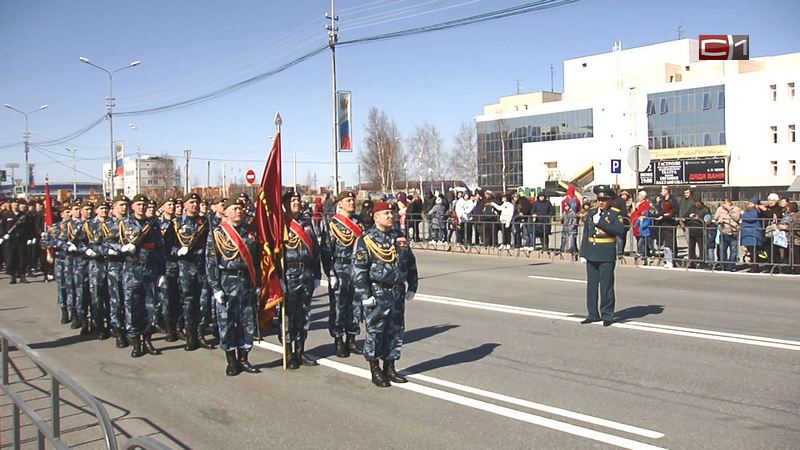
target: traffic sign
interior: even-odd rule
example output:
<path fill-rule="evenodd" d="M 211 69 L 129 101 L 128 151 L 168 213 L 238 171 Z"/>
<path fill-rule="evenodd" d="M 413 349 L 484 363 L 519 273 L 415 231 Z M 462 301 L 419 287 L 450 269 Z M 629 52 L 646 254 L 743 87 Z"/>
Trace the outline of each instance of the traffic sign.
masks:
<path fill-rule="evenodd" d="M 620 174 L 621 172 L 621 159 L 611 159 L 611 165 L 610 163 L 611 169 L 611 173 L 614 174 Z"/>
<path fill-rule="evenodd" d="M 639 145 L 634 145 L 629 149 L 627 161 L 629 166 L 633 171 L 640 172 L 645 171 L 649 167 L 651 159 L 649 150 L 645 146 Z"/>
<path fill-rule="evenodd" d="M 249 169 L 246 173 L 246 179 L 247 183 L 251 185 L 255 183 L 256 179 L 256 175 L 254 170 L 253 169 Z"/>

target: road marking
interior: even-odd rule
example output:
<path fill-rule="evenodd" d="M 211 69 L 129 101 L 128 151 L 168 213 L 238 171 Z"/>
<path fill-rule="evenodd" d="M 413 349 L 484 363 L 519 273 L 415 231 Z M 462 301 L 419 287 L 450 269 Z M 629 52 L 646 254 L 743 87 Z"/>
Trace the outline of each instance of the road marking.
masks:
<path fill-rule="evenodd" d="M 761 336 L 732 333 L 717 331 L 632 321 L 613 323 L 613 327 L 640 331 L 689 337 L 735 343 L 796 351 L 800 351 L 800 341 L 780 339 Z M 417 300 L 454 306 L 520 315 L 575 322 L 579 322 L 584 319 L 569 313 L 475 301 L 456 298 L 423 294 L 418 293 L 415 297 L 415 301 Z M 601 325 L 600 321 L 593 325 Z"/>
<path fill-rule="evenodd" d="M 401 384 L 392 384 L 393 387 L 402 389 L 468 407 L 577 436 L 629 449 L 638 449 L 657 450 L 662 448 L 641 442 L 571 424 L 475 399 L 412 382 Z M 477 395 L 492 394 L 491 398 L 499 400 L 503 398 L 515 400 L 514 404 L 529 403 L 528 407 L 537 406 L 544 411 L 542 407 L 551 408 L 555 415 L 559 411 L 571 414 L 571 416 L 564 416 L 582 420 L 578 417 L 588 418 L 587 422 L 597 425 L 606 426 L 600 423 L 606 423 L 621 431 L 625 427 L 630 432 L 647 437 L 659 438 L 665 436 L 660 433 L 564 410 L 508 397 L 482 390 L 468 387 L 422 375 L 417 374 L 410 377 L 429 382 L 433 380 L 438 384 L 473 393 Z M 356 367 L 325 358 L 319 358 L 315 360 L 322 366 L 328 367 L 343 373 L 370 380 L 371 376 L 370 372 L 366 369 Z M 262 341 L 254 342 L 254 346 L 278 353 L 282 353 L 282 346 Z"/>
<path fill-rule="evenodd" d="M 553 277 L 541 276 L 529 275 L 528 278 L 555 281 L 570 282 L 575 283 L 586 284 L 586 280 L 575 279 L 563 278 Z"/>

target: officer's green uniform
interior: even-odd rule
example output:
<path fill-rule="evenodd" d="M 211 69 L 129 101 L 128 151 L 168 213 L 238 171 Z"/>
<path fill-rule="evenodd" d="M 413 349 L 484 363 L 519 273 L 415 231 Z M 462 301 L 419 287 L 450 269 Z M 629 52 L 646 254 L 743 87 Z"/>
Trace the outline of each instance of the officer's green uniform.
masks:
<path fill-rule="evenodd" d="M 580 256 L 586 259 L 587 281 L 587 318 L 584 322 L 604 320 L 604 324 L 613 322 L 615 301 L 614 282 L 614 273 L 617 256 L 616 250 L 617 240 L 625 231 L 618 214 L 609 208 L 605 209 L 591 208 L 585 218 L 584 231 L 580 251 Z M 599 197 L 613 197 L 613 191 L 607 185 L 598 185 L 593 190 Z M 600 289 L 600 311 L 598 314 L 598 285 Z M 599 216 L 596 224 L 593 218 Z"/>

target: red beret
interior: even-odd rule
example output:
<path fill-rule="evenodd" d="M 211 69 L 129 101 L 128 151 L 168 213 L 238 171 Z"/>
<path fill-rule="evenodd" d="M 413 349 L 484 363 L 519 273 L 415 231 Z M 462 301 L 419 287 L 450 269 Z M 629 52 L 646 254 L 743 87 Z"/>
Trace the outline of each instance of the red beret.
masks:
<path fill-rule="evenodd" d="M 374 214 L 381 211 L 394 211 L 396 207 L 394 203 L 386 202 L 380 202 L 376 203 L 372 211 L 373 215 Z"/>

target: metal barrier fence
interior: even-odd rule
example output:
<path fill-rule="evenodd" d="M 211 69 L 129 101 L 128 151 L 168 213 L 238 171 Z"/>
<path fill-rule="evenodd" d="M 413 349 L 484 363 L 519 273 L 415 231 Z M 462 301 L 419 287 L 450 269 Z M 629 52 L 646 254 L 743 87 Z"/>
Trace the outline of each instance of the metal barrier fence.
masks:
<path fill-rule="evenodd" d="M 45 440 L 58 449 L 67 449 L 71 448 L 61 439 L 61 387 L 64 387 L 93 410 L 99 427 L 102 432 L 105 447 L 110 450 L 124 449 L 166 450 L 170 448 L 150 437 L 143 436 L 131 438 L 120 447 L 118 446 L 112 423 L 104 405 L 65 373 L 58 369 L 45 357 L 29 347 L 18 336 L 0 326 L 0 345 L 2 349 L 2 383 L 0 387 L 5 395 L 12 400 L 12 445 L 15 450 L 21 449 L 20 431 L 22 427 L 20 421 L 22 411 L 36 428 L 38 449 L 45 449 Z M 38 410 L 12 389 L 9 383 L 9 370 L 11 361 L 9 355 L 9 343 L 29 358 L 50 377 L 50 420 L 48 421 L 39 414 Z"/>
<path fill-rule="evenodd" d="M 745 268 L 752 272 L 761 271 L 773 273 L 800 273 L 800 226 L 796 220 L 788 220 L 783 223 L 761 218 L 748 218 L 746 229 L 741 229 L 741 221 L 733 232 L 721 224 L 694 219 L 666 224 L 657 222 L 649 227 L 649 235 L 634 235 L 634 229 L 627 223 L 625 236 L 618 240 L 618 253 L 625 263 L 627 258 L 633 258 L 635 264 L 647 265 L 662 264 L 668 267 L 697 268 L 731 271 Z M 583 235 L 583 222 L 562 224 L 561 218 L 518 216 L 507 226 L 498 221 L 495 216 L 480 216 L 458 224 L 451 217 L 435 225 L 429 220 L 407 220 L 404 230 L 415 248 L 468 252 L 507 254 L 519 256 L 546 255 L 551 258 L 567 256 L 576 261 Z"/>

